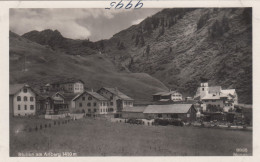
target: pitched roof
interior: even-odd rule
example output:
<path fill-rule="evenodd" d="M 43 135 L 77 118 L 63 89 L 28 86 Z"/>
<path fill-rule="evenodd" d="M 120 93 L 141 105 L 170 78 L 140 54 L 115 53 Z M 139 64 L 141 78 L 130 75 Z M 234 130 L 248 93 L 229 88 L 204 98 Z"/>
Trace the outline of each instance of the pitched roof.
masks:
<path fill-rule="evenodd" d="M 157 95 L 166 96 L 176 93 L 180 93 L 176 91 L 172 91 L 168 92 L 159 92 L 152 95 Z"/>
<path fill-rule="evenodd" d="M 78 95 L 74 98 L 73 97 L 73 101 L 78 99 L 78 98 L 84 94 L 86 94 L 86 93 L 99 100 L 104 101 L 109 100 L 99 94 L 95 92 L 91 92 L 85 91 L 84 92 Z"/>
<path fill-rule="evenodd" d="M 221 86 L 212 86 L 214 87 L 209 87 L 208 92 L 211 93 L 220 93 L 221 91 Z"/>
<path fill-rule="evenodd" d="M 143 113 L 146 108 L 146 106 L 138 106 L 130 107 L 128 106 L 126 107 L 121 111 L 126 112 L 139 112 Z"/>
<path fill-rule="evenodd" d="M 145 108 L 144 113 L 161 113 L 159 114 L 168 113 L 187 113 L 190 109 L 192 106 L 192 104 L 172 104 L 168 105 L 148 105 L 146 109 Z"/>
<path fill-rule="evenodd" d="M 99 100 L 108 100 L 108 99 L 102 96 L 96 92 L 86 92 L 95 98 Z"/>
<path fill-rule="evenodd" d="M 225 94 L 229 94 L 234 95 L 236 91 L 234 90 L 236 89 L 224 89 L 226 90 L 221 90 L 221 93 Z"/>
<path fill-rule="evenodd" d="M 213 94 L 208 94 L 206 95 L 200 99 L 203 100 L 219 100 L 220 98 L 220 96 L 218 95 L 214 96 Z"/>
<path fill-rule="evenodd" d="M 25 84 L 13 84 L 9 86 L 9 93 L 10 95 L 14 95 L 16 93 L 25 86 L 23 85 Z"/>
<path fill-rule="evenodd" d="M 13 95 L 17 93 L 18 91 L 24 87 L 28 87 L 29 88 L 35 93 L 37 93 L 27 84 L 10 84 L 9 89 L 9 95 Z"/>
<path fill-rule="evenodd" d="M 111 88 L 103 87 L 104 89 L 110 92 L 115 95 L 124 100 L 133 100 L 133 99 L 121 92 L 116 88 Z"/>
<path fill-rule="evenodd" d="M 47 98 L 48 97 L 52 97 L 56 94 L 58 93 L 64 98 L 65 98 L 64 94 L 62 92 L 56 91 L 48 91 L 50 92 L 40 93 L 38 94 L 41 96 Z"/>
<path fill-rule="evenodd" d="M 62 94 L 65 98 L 67 100 L 72 100 L 76 97 L 80 95 L 81 94 L 69 93 L 62 93 Z"/>
<path fill-rule="evenodd" d="M 169 92 L 165 92 L 167 93 L 162 94 L 162 96 L 166 96 L 171 95 L 176 93 L 181 94 L 179 92 L 175 91 L 171 91 Z"/>

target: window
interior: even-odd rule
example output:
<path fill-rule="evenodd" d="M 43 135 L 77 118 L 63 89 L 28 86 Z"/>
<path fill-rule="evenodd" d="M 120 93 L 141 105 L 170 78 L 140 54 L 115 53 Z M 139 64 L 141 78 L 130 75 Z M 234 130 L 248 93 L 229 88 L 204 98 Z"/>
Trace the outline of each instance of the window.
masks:
<path fill-rule="evenodd" d="M 85 97 L 82 97 L 82 100 L 85 101 Z"/>
<path fill-rule="evenodd" d="M 23 91 L 25 93 L 27 93 L 27 88 L 24 88 Z"/>
<path fill-rule="evenodd" d="M 95 107 L 97 105 L 95 101 L 93 104 Z"/>
<path fill-rule="evenodd" d="M 106 106 L 106 102 L 104 102 L 104 106 Z"/>
<path fill-rule="evenodd" d="M 17 101 L 21 101 L 21 97 L 19 96 L 17 96 Z"/>
<path fill-rule="evenodd" d="M 190 114 L 187 114 L 188 119 L 190 116 Z"/>
<path fill-rule="evenodd" d="M 27 101 L 27 96 L 24 96 L 24 101 Z"/>
<path fill-rule="evenodd" d="M 110 105 L 113 106 L 113 102 L 110 102 Z"/>
<path fill-rule="evenodd" d="M 87 106 L 91 106 L 91 103 L 87 103 Z"/>
<path fill-rule="evenodd" d="M 18 106 L 18 110 L 20 110 L 21 109 L 19 104 Z"/>
<path fill-rule="evenodd" d="M 178 114 L 174 114 L 173 113 L 172 118 L 178 118 Z"/>
<path fill-rule="evenodd" d="M 91 112 L 91 109 L 88 109 L 88 112 Z"/>
<path fill-rule="evenodd" d="M 204 88 L 202 88 L 202 91 L 204 91 Z"/>
<path fill-rule="evenodd" d="M 82 107 L 82 103 L 79 103 L 79 107 Z"/>
<path fill-rule="evenodd" d="M 158 114 L 158 117 L 162 117 L 162 114 Z"/>
<path fill-rule="evenodd" d="M 34 110 L 34 105 L 30 105 L 30 110 Z"/>
<path fill-rule="evenodd" d="M 94 112 L 96 112 L 96 109 L 94 109 Z"/>
<path fill-rule="evenodd" d="M 102 113 L 102 108 L 101 111 Z"/>
<path fill-rule="evenodd" d="M 110 96 L 110 100 L 113 100 L 113 96 Z"/>
<path fill-rule="evenodd" d="M 27 110 L 27 105 L 24 105 L 24 110 Z"/>
<path fill-rule="evenodd" d="M 92 100 L 92 97 L 88 97 L 88 100 Z"/>
<path fill-rule="evenodd" d="M 30 101 L 34 101 L 34 98 L 32 97 L 30 97 Z"/>

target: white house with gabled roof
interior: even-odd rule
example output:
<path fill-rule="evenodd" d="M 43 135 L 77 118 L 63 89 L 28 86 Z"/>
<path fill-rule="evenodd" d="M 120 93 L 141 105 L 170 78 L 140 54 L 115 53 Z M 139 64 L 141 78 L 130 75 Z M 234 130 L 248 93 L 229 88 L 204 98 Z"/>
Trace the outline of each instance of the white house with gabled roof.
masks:
<path fill-rule="evenodd" d="M 36 93 L 29 85 L 25 84 L 12 84 L 10 85 L 9 94 L 9 100 L 10 114 L 11 114 L 15 116 L 20 116 L 35 115 L 36 113 Z"/>

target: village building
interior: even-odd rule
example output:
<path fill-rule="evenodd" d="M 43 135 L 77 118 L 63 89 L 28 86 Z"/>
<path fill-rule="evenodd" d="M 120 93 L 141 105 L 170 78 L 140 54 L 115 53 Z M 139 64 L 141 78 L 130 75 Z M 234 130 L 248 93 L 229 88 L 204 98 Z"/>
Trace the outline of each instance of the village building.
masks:
<path fill-rule="evenodd" d="M 206 104 L 206 106 L 211 105 L 215 106 L 215 107 L 223 109 L 224 112 L 227 112 L 232 110 L 233 108 L 234 110 L 234 105 L 238 104 L 238 97 L 235 89 L 226 89 L 224 90 L 220 87 L 222 86 L 214 86 L 212 87 L 208 86 L 208 82 L 205 81 L 201 83 L 200 87 L 198 87 L 197 91 L 194 97 L 195 100 L 199 100 Z"/>
<path fill-rule="evenodd" d="M 68 114 L 69 112 L 68 104 L 65 101 L 65 97 L 61 94 L 63 93 L 57 92 L 51 92 L 47 94 L 41 94 L 38 96 L 37 97 L 37 114 L 40 115 L 53 115 L 64 114 Z"/>
<path fill-rule="evenodd" d="M 133 107 L 133 104 L 134 100 L 118 90 L 117 88 L 108 88 L 104 87 L 100 89 L 96 92 L 103 96 L 109 100 L 109 110 L 115 114 L 115 117 L 121 117 L 121 113 L 124 108 L 127 107 Z"/>
<path fill-rule="evenodd" d="M 74 113 L 78 113 L 76 112 L 83 113 L 87 116 L 91 116 L 93 117 L 100 116 L 104 116 L 110 113 L 113 113 L 113 110 L 108 108 L 109 102 L 110 101 L 106 98 L 95 92 L 88 92 L 86 91 L 82 93 L 74 98 L 73 100 L 75 103 L 75 108 L 71 108 L 71 112 Z"/>
<path fill-rule="evenodd" d="M 50 84 L 50 89 L 53 91 L 64 91 L 66 93 L 76 93 L 74 94 L 83 93 L 84 91 L 84 82 L 81 80 L 70 79 L 68 80 L 56 82 Z M 48 88 L 46 87 L 46 86 L 42 88 L 44 89 Z"/>
<path fill-rule="evenodd" d="M 172 101 L 176 102 L 178 101 L 182 101 L 182 94 L 176 91 L 171 91 L 171 90 L 168 92 L 160 92 L 153 94 L 153 101 L 158 101 L 163 102 Z"/>
<path fill-rule="evenodd" d="M 125 107 L 122 111 L 122 118 L 129 119 L 133 118 L 138 119 L 143 119 L 145 118 L 144 113 L 143 113 L 147 106 L 136 106 L 132 107 Z"/>
<path fill-rule="evenodd" d="M 11 86 L 10 84 L 9 98 L 9 102 L 10 114 L 14 116 L 20 116 L 35 115 L 36 111 L 36 98 L 37 94 L 36 93 L 29 85 L 25 84 L 12 84 Z"/>
<path fill-rule="evenodd" d="M 64 97 L 66 105 L 67 103 L 68 105 L 68 107 L 71 113 L 71 109 L 72 111 L 75 107 L 75 103 L 74 99 L 78 97 L 81 93 L 77 94 L 73 93 L 62 93 Z"/>
<path fill-rule="evenodd" d="M 146 118 L 165 118 L 180 119 L 185 122 L 190 122 L 196 120 L 196 110 L 193 105 L 194 104 L 173 104 L 169 105 L 148 105 L 143 112 Z"/>

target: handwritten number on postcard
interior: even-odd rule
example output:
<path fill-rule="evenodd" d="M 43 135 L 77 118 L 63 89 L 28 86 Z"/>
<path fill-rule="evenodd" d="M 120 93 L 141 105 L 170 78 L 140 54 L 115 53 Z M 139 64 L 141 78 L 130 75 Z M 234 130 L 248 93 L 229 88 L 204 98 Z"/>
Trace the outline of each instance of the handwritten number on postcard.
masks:
<path fill-rule="evenodd" d="M 124 5 L 123 0 L 121 0 L 121 1 L 117 3 L 118 2 L 112 2 L 110 3 L 110 7 L 104 8 L 107 9 L 113 9 L 111 8 L 118 9 L 122 9 L 120 8 L 124 9 L 122 8 L 127 9 L 131 9 L 133 7 L 135 9 L 139 9 L 143 7 L 143 2 L 142 4 L 141 0 L 139 0 L 135 5 L 131 2 L 133 1 L 131 0 L 127 3 L 127 1 Z"/>

